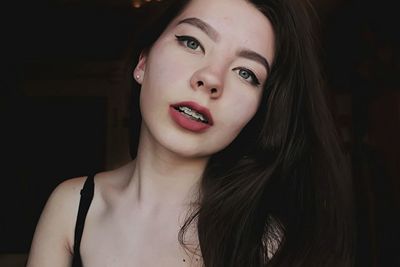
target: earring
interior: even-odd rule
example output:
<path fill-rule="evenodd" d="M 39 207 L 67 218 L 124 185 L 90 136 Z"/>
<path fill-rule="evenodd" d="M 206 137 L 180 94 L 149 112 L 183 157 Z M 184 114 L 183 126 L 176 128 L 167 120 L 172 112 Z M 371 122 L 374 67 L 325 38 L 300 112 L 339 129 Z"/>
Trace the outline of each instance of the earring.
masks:
<path fill-rule="evenodd" d="M 136 79 L 140 79 L 140 75 L 138 75 L 140 74 L 136 75 Z"/>

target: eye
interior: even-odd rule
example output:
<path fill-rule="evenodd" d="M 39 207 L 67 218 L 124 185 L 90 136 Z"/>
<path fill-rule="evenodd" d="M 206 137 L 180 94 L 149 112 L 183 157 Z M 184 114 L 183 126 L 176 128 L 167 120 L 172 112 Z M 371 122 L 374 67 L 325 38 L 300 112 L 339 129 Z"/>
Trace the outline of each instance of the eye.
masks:
<path fill-rule="evenodd" d="M 205 51 L 203 47 L 198 40 L 190 36 L 181 36 L 175 35 L 176 38 L 179 43 L 184 46 L 192 50 L 197 50 L 199 47 L 203 52 Z"/>
<path fill-rule="evenodd" d="M 232 69 L 237 72 L 240 77 L 249 82 L 253 85 L 256 86 L 260 85 L 260 83 L 257 77 L 251 70 L 245 68 L 241 68 L 240 67 Z"/>

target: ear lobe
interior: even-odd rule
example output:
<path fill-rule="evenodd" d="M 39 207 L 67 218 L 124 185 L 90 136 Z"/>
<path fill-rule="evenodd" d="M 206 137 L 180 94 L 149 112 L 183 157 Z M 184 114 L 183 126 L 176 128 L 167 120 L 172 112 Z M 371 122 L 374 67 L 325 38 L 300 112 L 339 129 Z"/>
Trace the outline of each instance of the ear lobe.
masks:
<path fill-rule="evenodd" d="M 135 68 L 133 75 L 134 75 L 134 79 L 140 84 L 142 84 L 145 73 L 146 64 L 147 56 L 144 52 L 142 52 L 139 57 L 139 60 Z"/>

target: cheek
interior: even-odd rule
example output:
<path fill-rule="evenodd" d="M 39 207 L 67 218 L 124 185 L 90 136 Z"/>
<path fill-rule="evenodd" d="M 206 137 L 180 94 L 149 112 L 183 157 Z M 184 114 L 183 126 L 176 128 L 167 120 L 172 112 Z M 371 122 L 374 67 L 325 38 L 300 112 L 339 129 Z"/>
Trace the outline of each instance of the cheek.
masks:
<path fill-rule="evenodd" d="M 218 134 L 214 134 L 213 142 L 215 142 L 215 146 L 218 146 L 218 151 L 229 145 L 239 135 L 242 130 L 253 117 L 256 113 L 259 101 L 257 97 L 251 97 L 247 96 L 243 96 L 224 102 L 224 105 L 221 105 L 221 110 L 219 110 L 223 116 L 220 116 L 218 123 L 220 126 L 218 129 Z"/>
<path fill-rule="evenodd" d="M 218 122 L 220 126 L 218 129 L 218 134 L 213 135 L 212 142 L 217 150 L 214 153 L 221 150 L 226 147 L 235 140 L 242 130 L 247 124 L 254 116 L 257 110 L 258 104 L 258 98 L 244 98 L 229 102 L 224 108 L 221 106 L 225 111 L 223 116 L 220 116 L 220 121 Z"/>
<path fill-rule="evenodd" d="M 152 90 L 158 90 L 167 87 L 172 89 L 176 87 L 174 84 L 185 81 L 189 79 L 190 71 L 193 67 L 191 62 L 188 57 L 183 54 L 180 49 L 177 49 L 176 44 L 169 42 L 156 43 L 156 44 L 152 49 L 149 55 L 146 65 L 144 85 L 149 85 Z"/>
<path fill-rule="evenodd" d="M 254 116 L 257 111 L 261 97 L 257 91 L 252 92 L 242 93 L 237 93 L 231 100 L 225 104 L 223 109 L 227 111 L 224 116 L 224 121 L 226 122 L 226 126 L 231 128 L 235 130 L 236 134 L 238 134 Z"/>

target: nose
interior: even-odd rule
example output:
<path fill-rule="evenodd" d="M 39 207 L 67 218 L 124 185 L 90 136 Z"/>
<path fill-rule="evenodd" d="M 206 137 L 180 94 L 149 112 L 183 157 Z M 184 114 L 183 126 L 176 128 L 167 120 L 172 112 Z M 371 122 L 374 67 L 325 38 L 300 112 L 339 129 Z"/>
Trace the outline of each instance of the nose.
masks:
<path fill-rule="evenodd" d="M 210 97 L 215 99 L 220 97 L 222 95 L 223 91 L 223 76 L 221 72 L 212 69 L 212 68 L 209 67 L 198 70 L 192 76 L 190 81 L 191 87 L 195 90 L 205 90 L 210 96 Z"/>

